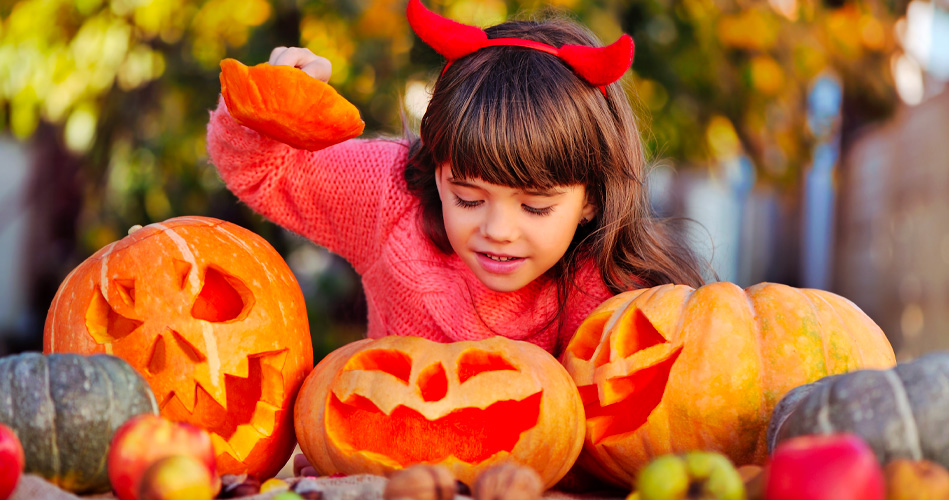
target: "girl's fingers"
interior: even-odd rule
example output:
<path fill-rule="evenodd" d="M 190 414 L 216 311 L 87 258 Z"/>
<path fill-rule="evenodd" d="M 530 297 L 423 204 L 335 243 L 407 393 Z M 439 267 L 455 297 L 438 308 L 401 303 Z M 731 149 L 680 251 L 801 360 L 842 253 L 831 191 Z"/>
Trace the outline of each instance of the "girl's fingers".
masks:
<path fill-rule="evenodd" d="M 284 46 L 278 46 L 272 50 L 269 58 L 268 63 L 272 65 L 276 64 L 276 60 L 278 56 L 282 53 L 288 49 Z"/>
<path fill-rule="evenodd" d="M 301 67 L 301 70 L 313 77 L 324 82 L 328 81 L 332 72 L 332 66 L 329 60 L 320 56 L 315 56 L 315 59 Z"/>
<path fill-rule="evenodd" d="M 297 47 L 276 47 L 272 51 L 268 62 L 273 65 L 286 65 L 299 68 L 306 73 L 311 76 L 325 82 L 328 80 L 332 72 L 332 66 L 329 60 L 323 57 L 313 54 L 309 49 Z"/>

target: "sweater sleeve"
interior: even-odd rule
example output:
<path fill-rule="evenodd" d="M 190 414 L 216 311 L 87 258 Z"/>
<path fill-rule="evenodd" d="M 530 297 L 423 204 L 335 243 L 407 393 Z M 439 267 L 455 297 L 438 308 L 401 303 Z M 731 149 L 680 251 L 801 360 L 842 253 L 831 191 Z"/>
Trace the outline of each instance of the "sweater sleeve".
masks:
<path fill-rule="evenodd" d="M 207 134 L 207 147 L 211 163 L 215 165 L 227 187 L 243 202 L 268 219 L 319 244 L 347 259 L 360 274 L 378 258 L 383 241 L 397 219 L 411 204 L 412 197 L 407 191 L 401 176 L 407 157 L 407 144 L 385 139 L 366 140 L 354 139 L 314 152 L 296 149 L 261 135 L 237 122 L 228 112 L 224 101 L 220 98 L 217 110 L 211 111 Z"/>

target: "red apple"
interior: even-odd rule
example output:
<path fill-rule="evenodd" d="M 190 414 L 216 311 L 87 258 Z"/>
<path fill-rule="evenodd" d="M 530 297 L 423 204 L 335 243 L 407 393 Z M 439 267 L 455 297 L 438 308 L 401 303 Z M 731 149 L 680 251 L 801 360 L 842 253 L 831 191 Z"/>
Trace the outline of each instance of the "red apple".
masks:
<path fill-rule="evenodd" d="M 215 479 L 202 461 L 190 455 L 174 455 L 157 460 L 148 467 L 142 476 L 139 488 L 139 500 L 211 500 L 216 494 L 214 487 Z"/>
<path fill-rule="evenodd" d="M 859 436 L 852 434 L 833 434 L 829 435 L 810 435 L 791 438 L 779 444 L 775 449 L 765 471 L 765 497 L 769 500 L 885 500 L 885 482 L 882 468 L 872 450 Z"/>
<path fill-rule="evenodd" d="M 0 423 L 0 500 L 5 500 L 11 496 L 25 467 L 25 456 L 20 442 L 16 434 L 8 427 Z"/>
<path fill-rule="evenodd" d="M 215 495 L 220 487 L 220 481 L 217 475 L 215 453 L 209 433 L 203 429 L 188 423 L 174 422 L 156 415 L 146 414 L 131 418 L 117 430 L 111 442 L 107 461 L 108 475 L 114 492 L 120 500 L 137 500 L 142 477 L 147 469 L 158 460 L 177 455 L 187 455 L 195 458 L 206 467 L 214 481 Z"/>

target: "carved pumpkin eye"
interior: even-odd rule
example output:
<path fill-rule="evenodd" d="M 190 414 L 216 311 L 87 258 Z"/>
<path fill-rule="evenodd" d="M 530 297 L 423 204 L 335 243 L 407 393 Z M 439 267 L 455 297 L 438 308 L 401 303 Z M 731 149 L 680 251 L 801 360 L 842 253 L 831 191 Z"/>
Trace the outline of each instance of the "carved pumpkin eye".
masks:
<path fill-rule="evenodd" d="M 221 323 L 236 319 L 253 303 L 253 295 L 240 280 L 213 267 L 207 267 L 202 288 L 195 300 L 191 313 L 194 318 L 205 320 L 214 323 Z"/>
<path fill-rule="evenodd" d="M 460 383 L 464 383 L 469 379 L 479 374 L 486 372 L 507 370 L 518 371 L 518 369 L 514 366 L 501 355 L 496 353 L 477 349 L 471 349 L 462 353 L 458 359 L 458 368 L 457 372 Z"/>
<path fill-rule="evenodd" d="M 97 284 L 92 293 L 92 298 L 86 312 L 85 322 L 87 331 L 98 342 L 102 343 L 113 342 L 127 336 L 140 327 L 144 323 L 142 321 L 127 317 L 116 311 L 103 294 L 102 287 Z M 134 299 L 135 295 L 134 280 L 116 280 L 112 282 L 120 291 L 119 295 L 127 306 L 134 310 Z"/>
<path fill-rule="evenodd" d="M 381 371 L 389 374 L 395 377 L 404 384 L 408 385 L 411 372 L 412 361 L 408 354 L 394 349 L 371 349 L 360 353 L 350 359 L 343 369 L 343 371 L 352 371 L 356 370 L 369 371 Z"/>
<path fill-rule="evenodd" d="M 681 351 L 681 346 L 671 349 L 667 346 L 652 349 L 668 343 L 642 311 L 637 309 L 620 317 L 616 325 L 607 324 L 613 312 L 589 317 L 568 349 L 574 356 L 592 362 L 597 369 L 611 362 L 623 362 L 627 358 L 636 356 L 638 369 L 626 375 L 607 378 L 600 384 L 578 386 L 584 404 L 587 418 L 591 423 L 591 438 L 594 443 L 598 443 L 610 437 L 634 431 L 645 424 L 650 414 L 660 403 L 665 392 L 671 370 Z M 612 336 L 603 340 L 601 332 L 617 332 Z"/>

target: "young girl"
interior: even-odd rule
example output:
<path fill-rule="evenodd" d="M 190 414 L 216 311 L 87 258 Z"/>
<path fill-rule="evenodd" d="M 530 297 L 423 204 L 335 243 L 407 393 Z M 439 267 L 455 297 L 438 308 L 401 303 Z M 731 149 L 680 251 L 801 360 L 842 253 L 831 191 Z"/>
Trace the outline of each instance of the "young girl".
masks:
<path fill-rule="evenodd" d="M 236 123 L 221 100 L 208 125 L 208 152 L 229 189 L 258 213 L 346 258 L 361 276 L 369 309 L 368 336 L 415 335 L 441 341 L 474 340 L 496 335 L 532 342 L 558 356 L 580 323 L 600 302 L 621 291 L 667 283 L 702 284 L 700 268 L 688 246 L 660 221 L 651 217 L 645 186 L 644 155 L 632 109 L 618 79 L 631 64 L 633 48 L 628 36 L 603 50 L 588 31 L 565 20 L 507 22 L 484 30 L 440 18 L 414 0 L 409 2 L 409 21 L 420 37 L 448 59 L 421 123 L 420 138 L 412 140 L 355 139 L 315 152 L 296 150 Z M 328 61 L 301 48 L 275 48 L 268 62 L 295 66 L 324 82 L 331 75 Z"/>

